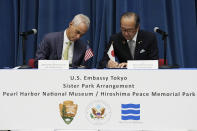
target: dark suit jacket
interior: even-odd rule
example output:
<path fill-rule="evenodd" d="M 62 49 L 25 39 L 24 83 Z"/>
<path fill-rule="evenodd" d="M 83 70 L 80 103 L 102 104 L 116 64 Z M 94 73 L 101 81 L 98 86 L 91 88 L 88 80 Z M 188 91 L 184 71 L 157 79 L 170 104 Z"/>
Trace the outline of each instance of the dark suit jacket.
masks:
<path fill-rule="evenodd" d="M 54 32 L 46 35 L 40 44 L 37 50 L 35 60 L 35 67 L 39 66 L 38 65 L 38 60 L 60 60 L 62 56 L 62 52 L 64 36 L 64 32 Z M 72 67 L 76 67 L 82 65 L 84 65 L 84 57 L 86 50 L 87 45 L 83 42 L 81 40 L 77 40 L 74 44 L 74 52 L 72 62 Z"/>
<path fill-rule="evenodd" d="M 118 59 L 119 63 L 126 62 L 128 61 L 126 60 L 156 60 L 159 58 L 158 55 L 158 49 L 156 36 L 153 33 L 141 30 L 140 29 L 137 36 L 136 45 L 134 59 L 132 57 L 127 41 L 123 36 L 121 32 L 117 34 L 111 36 L 109 43 L 106 48 L 104 52 L 104 56 L 103 57 L 99 64 L 99 68 L 105 68 L 109 59 L 109 57 L 107 53 L 111 45 L 112 42 L 113 44 L 115 57 Z"/>

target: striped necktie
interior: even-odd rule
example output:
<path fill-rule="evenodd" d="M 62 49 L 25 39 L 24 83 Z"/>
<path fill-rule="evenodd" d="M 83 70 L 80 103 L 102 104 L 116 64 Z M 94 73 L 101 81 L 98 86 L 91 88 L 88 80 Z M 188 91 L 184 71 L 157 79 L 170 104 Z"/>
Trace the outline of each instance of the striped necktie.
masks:
<path fill-rule="evenodd" d="M 68 60 L 68 56 L 69 50 L 71 43 L 70 41 L 65 43 L 67 43 L 67 46 L 65 50 L 64 51 L 64 60 Z"/>

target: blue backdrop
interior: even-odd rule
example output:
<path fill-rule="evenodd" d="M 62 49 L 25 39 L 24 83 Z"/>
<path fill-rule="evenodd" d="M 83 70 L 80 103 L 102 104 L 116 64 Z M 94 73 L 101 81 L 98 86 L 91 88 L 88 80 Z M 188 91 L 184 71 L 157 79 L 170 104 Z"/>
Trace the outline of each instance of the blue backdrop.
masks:
<path fill-rule="evenodd" d="M 136 12 L 141 18 L 140 28 L 153 32 L 153 27 L 157 26 L 169 33 L 167 44 L 168 44 L 167 55 L 168 63 L 174 64 L 178 64 L 182 67 L 186 67 L 190 68 L 197 67 L 197 24 L 197 0 L 188 0 L 190 1 L 182 0 L 0 0 L 0 68 L 17 66 L 22 64 L 22 54 L 21 39 L 19 36 L 19 32 L 26 31 L 35 28 L 38 30 L 38 34 L 28 36 L 28 40 L 26 42 L 26 49 L 27 53 L 26 60 L 34 57 L 37 46 L 45 34 L 49 32 L 62 31 L 66 28 L 68 24 L 77 13 L 82 13 L 90 17 L 91 23 L 90 29 L 83 38 L 90 41 L 90 45 L 94 51 L 94 55 L 92 63 L 92 67 L 96 67 L 103 55 L 104 49 L 111 34 L 115 33 L 120 31 L 120 18 L 121 14 L 127 11 L 131 11 Z M 160 35 L 157 35 L 160 57 L 161 59 L 163 56 L 163 43 Z"/>

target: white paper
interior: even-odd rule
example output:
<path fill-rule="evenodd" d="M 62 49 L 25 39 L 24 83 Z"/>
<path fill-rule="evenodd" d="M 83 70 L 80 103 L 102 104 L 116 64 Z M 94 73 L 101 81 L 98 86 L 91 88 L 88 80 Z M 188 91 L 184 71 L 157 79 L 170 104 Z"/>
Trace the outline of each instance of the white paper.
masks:
<path fill-rule="evenodd" d="M 128 62 L 127 69 L 158 69 L 158 60 L 129 60 Z"/>
<path fill-rule="evenodd" d="M 69 69 L 69 61 L 67 60 L 39 60 L 38 63 L 38 69 Z"/>

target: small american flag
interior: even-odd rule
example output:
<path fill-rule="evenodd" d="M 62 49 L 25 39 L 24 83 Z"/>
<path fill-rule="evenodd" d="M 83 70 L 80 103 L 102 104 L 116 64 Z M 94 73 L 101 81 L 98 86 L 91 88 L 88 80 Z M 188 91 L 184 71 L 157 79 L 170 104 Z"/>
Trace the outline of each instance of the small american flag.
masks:
<path fill-rule="evenodd" d="M 92 52 L 91 48 L 88 47 L 90 46 L 88 46 L 85 53 L 84 61 L 86 61 L 92 57 L 94 56 L 93 51 Z"/>

